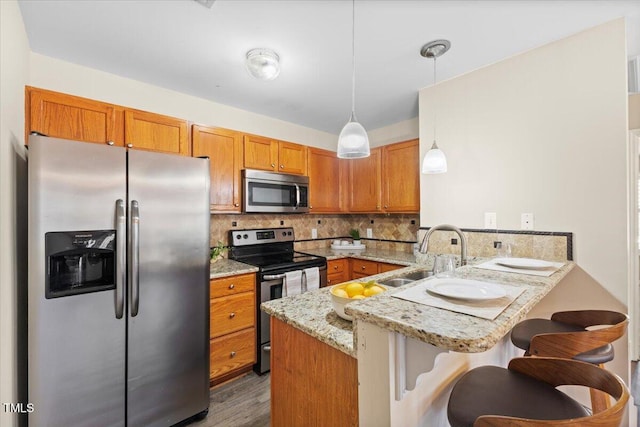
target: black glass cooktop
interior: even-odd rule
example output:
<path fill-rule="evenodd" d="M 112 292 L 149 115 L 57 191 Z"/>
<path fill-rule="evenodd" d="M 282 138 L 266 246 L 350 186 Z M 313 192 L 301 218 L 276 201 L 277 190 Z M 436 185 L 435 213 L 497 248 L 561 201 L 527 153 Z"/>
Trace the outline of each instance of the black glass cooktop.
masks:
<path fill-rule="evenodd" d="M 283 252 L 280 253 L 256 254 L 244 257 L 236 258 L 237 261 L 252 265 L 258 267 L 263 271 L 270 271 L 282 269 L 300 269 L 317 266 L 323 266 L 326 262 L 326 258 L 299 252 Z"/>

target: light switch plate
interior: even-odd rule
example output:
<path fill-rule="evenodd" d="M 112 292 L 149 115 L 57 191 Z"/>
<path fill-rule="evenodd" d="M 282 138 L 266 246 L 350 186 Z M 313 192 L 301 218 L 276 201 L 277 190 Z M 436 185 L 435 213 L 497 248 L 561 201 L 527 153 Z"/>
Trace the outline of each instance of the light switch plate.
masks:
<path fill-rule="evenodd" d="M 318 237 L 317 229 L 313 228 L 312 227 L 311 234 L 312 239 L 317 239 Z"/>
<path fill-rule="evenodd" d="M 484 228 L 487 229 L 497 229 L 497 214 L 494 212 L 485 212 L 484 215 Z"/>
<path fill-rule="evenodd" d="M 524 230 L 533 230 L 534 228 L 534 217 L 533 213 L 522 213 L 521 216 L 521 229 Z"/>
<path fill-rule="evenodd" d="M 368 238 L 372 238 L 373 236 L 372 232 L 372 228 L 367 228 L 366 231 L 366 237 Z"/>

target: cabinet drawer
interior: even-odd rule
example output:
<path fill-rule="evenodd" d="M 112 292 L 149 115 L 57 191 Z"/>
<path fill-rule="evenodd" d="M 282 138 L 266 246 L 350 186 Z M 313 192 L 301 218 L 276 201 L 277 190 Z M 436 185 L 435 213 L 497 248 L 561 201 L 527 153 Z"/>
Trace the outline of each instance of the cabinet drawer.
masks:
<path fill-rule="evenodd" d="M 352 259 L 352 273 L 363 274 L 367 276 L 374 275 L 378 273 L 378 263 L 374 261 L 370 261 L 357 259 Z"/>
<path fill-rule="evenodd" d="M 210 340 L 210 380 L 226 373 L 251 364 L 255 363 L 256 355 L 255 328 L 251 328 L 243 330 Z"/>
<path fill-rule="evenodd" d="M 327 274 L 332 275 L 330 274 L 340 273 L 344 271 L 348 270 L 348 259 L 344 258 L 346 259 L 341 259 L 331 260 L 327 261 Z"/>
<path fill-rule="evenodd" d="M 240 294 L 210 300 L 210 337 L 214 338 L 228 333 L 255 326 L 255 297 L 253 291 Z"/>
<path fill-rule="evenodd" d="M 254 291 L 256 285 L 255 278 L 255 274 L 246 274 L 244 275 L 240 275 L 210 280 L 210 298 L 215 298 L 238 294 L 244 292 Z"/>
<path fill-rule="evenodd" d="M 327 277 L 327 286 L 331 286 L 348 281 L 349 280 L 348 271 L 343 271 L 345 272 L 328 274 Z"/>

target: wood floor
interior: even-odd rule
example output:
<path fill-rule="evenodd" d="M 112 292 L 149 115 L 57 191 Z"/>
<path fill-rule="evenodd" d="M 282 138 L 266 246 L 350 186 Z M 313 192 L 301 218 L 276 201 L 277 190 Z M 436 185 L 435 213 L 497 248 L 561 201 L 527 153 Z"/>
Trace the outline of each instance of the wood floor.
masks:
<path fill-rule="evenodd" d="M 238 379 L 211 389 L 210 396 L 209 414 L 204 420 L 191 423 L 187 427 L 268 427 L 270 423 L 270 374 L 259 376 L 252 372 Z"/>

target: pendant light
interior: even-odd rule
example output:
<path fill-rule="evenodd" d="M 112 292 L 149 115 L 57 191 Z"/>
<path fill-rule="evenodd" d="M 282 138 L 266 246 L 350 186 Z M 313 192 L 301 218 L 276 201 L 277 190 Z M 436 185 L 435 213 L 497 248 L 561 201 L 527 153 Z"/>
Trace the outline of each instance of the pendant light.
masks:
<path fill-rule="evenodd" d="M 365 129 L 357 120 L 355 114 L 355 0 L 352 0 L 352 109 L 349 121 L 343 128 L 338 139 L 337 154 L 338 158 L 362 158 L 370 156 L 370 150 L 368 136 Z"/>
<path fill-rule="evenodd" d="M 434 139 L 431 147 L 424 157 L 422 165 L 422 174 L 434 174 L 447 172 L 447 164 L 446 157 L 443 151 L 438 148 L 436 141 L 436 104 L 434 101 L 434 112 L 433 129 Z M 450 49 L 450 42 L 447 40 L 435 40 L 426 44 L 422 47 L 420 52 L 421 56 L 428 58 L 432 58 L 434 62 L 434 87 L 437 81 L 436 74 L 436 59 Z"/>

